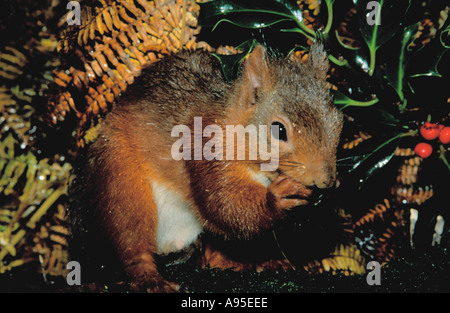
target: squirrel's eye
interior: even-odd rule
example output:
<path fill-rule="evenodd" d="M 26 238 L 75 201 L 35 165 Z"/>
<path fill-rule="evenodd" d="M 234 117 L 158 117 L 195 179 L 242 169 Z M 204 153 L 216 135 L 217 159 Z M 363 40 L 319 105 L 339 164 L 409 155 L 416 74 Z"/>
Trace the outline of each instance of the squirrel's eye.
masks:
<path fill-rule="evenodd" d="M 278 140 L 285 141 L 287 141 L 287 130 L 284 124 L 283 124 L 280 122 L 276 121 L 271 124 L 271 133 L 274 138 Z M 277 130 L 279 131 L 274 131 L 274 129 Z"/>

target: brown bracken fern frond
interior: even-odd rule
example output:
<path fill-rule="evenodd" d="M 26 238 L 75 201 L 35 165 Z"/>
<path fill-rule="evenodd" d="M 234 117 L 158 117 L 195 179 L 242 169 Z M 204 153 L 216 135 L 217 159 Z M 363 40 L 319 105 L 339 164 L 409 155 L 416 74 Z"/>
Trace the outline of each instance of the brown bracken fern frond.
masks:
<path fill-rule="evenodd" d="M 49 251 L 53 250 L 48 247 L 59 242 L 53 242 L 52 238 L 47 239 L 36 236 L 36 227 L 41 223 L 41 219 L 48 211 L 66 192 L 71 167 L 69 163 L 60 160 L 56 155 L 54 161 L 46 158 L 39 160 L 29 151 L 16 156 L 17 142 L 10 133 L 0 144 L 0 197 L 3 203 L 0 209 L 0 274 L 16 266 L 22 265 L 26 261 L 25 254 L 27 237 L 31 237 L 35 243 L 46 246 Z M 63 250 L 60 244 L 58 250 Z M 48 224 L 50 228 L 55 226 Z"/>
<path fill-rule="evenodd" d="M 398 148 L 395 152 L 395 156 L 402 159 L 402 163 L 399 169 L 395 185 L 392 188 L 392 193 L 394 196 L 397 203 L 402 204 L 420 205 L 432 197 L 434 194 L 433 187 L 428 185 L 422 186 L 418 176 L 420 172 L 423 159 L 415 155 L 414 151 L 410 148 Z"/>
<path fill-rule="evenodd" d="M 403 236 L 405 223 L 403 218 L 404 210 L 400 208 L 393 207 L 388 199 L 384 199 L 382 203 L 377 204 L 360 218 L 353 223 L 353 232 L 355 236 L 355 245 L 367 256 L 380 262 L 386 262 L 395 257 L 399 243 L 398 239 Z"/>
<path fill-rule="evenodd" d="M 335 249 L 328 257 L 321 260 L 316 260 L 309 263 L 304 266 L 305 270 L 310 273 L 318 273 L 329 272 L 333 274 L 341 273 L 347 276 L 365 273 L 365 268 L 366 264 L 365 260 L 363 256 L 361 256 L 360 251 L 352 245 L 343 245 L 341 244 L 335 248 Z"/>
<path fill-rule="evenodd" d="M 77 28 L 65 30 L 61 35 L 59 51 L 66 54 L 68 59 L 72 57 L 78 58 L 78 62 L 73 62 L 64 70 L 54 71 L 55 82 L 59 87 L 49 104 L 50 118 L 53 123 L 64 120 L 66 115 L 74 113 L 79 121 L 76 138 L 79 146 L 84 146 L 89 139 L 84 137 L 86 129 L 96 124 L 101 115 L 109 111 L 116 98 L 126 90 L 127 86 L 134 82 L 134 78 L 140 75 L 142 69 L 167 54 L 183 49 L 196 49 L 196 36 L 200 30 L 197 26 L 198 6 L 193 0 L 126 0 L 106 1 L 102 0 L 91 4 L 82 4 L 83 12 L 81 20 L 82 25 Z"/>
<path fill-rule="evenodd" d="M 366 140 L 371 138 L 371 135 L 361 131 L 359 131 L 359 133 L 354 135 L 354 139 L 345 141 L 342 146 L 343 149 L 352 149 L 358 145 L 362 142 Z"/>
<path fill-rule="evenodd" d="M 364 215 L 358 220 L 354 223 L 354 227 L 359 227 L 365 224 L 366 223 L 373 222 L 376 220 L 374 219 L 379 219 L 383 220 L 384 214 L 389 208 L 390 210 L 390 205 L 386 198 L 385 200 L 384 198 L 384 203 L 382 204 L 376 204 L 374 208 L 371 209 Z"/>

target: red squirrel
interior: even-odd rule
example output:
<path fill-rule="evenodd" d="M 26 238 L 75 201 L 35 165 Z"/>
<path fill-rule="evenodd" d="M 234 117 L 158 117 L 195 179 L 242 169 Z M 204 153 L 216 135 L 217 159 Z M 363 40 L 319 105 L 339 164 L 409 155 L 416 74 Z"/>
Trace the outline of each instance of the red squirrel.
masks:
<path fill-rule="evenodd" d="M 179 251 L 193 243 L 204 230 L 230 238 L 248 238 L 270 228 L 276 220 L 282 219 L 288 209 L 306 204 L 312 188 L 328 188 L 334 184 L 336 173 L 336 150 L 342 127 L 342 113 L 334 107 L 326 80 L 328 65 L 327 56 L 321 44 L 316 43 L 311 46 L 309 61 L 304 64 L 285 58 L 269 57 L 263 46 L 257 46 L 245 62 L 237 79 L 230 83 L 224 80 L 218 60 L 206 51 L 185 51 L 169 56 L 148 67 L 120 99 L 115 107 L 104 119 L 97 139 L 91 144 L 78 169 L 70 191 L 71 201 L 69 212 L 73 239 L 101 234 L 109 242 L 135 290 L 154 292 L 177 291 L 178 285 L 161 277 L 155 264 L 155 256 Z M 223 129 L 228 125 L 267 125 L 267 142 L 278 144 L 277 168 L 270 171 L 261 171 L 262 160 L 194 159 L 174 159 L 172 150 L 179 137 L 173 136 L 173 128 L 179 124 L 194 129 L 194 118 L 202 119 L 202 130 L 208 125 L 217 125 Z M 235 149 L 248 151 L 248 143 Z M 210 136 L 202 138 L 204 145 Z M 273 132 L 273 125 L 280 131 Z"/>

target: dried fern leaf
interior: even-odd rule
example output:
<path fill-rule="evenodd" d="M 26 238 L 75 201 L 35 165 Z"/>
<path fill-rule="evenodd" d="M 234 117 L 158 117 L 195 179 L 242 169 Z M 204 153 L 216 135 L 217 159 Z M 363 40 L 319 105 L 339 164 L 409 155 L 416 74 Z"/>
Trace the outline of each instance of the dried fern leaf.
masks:
<path fill-rule="evenodd" d="M 391 203 L 388 199 L 384 199 L 382 203 L 377 204 L 353 224 L 353 230 L 355 245 L 361 250 L 363 254 L 372 259 L 382 262 L 386 262 L 394 258 L 403 235 L 405 223 L 403 217 L 403 209 L 392 207 Z"/>
<path fill-rule="evenodd" d="M 343 149 L 352 149 L 359 145 L 362 142 L 366 140 L 371 138 L 371 135 L 361 131 L 359 131 L 359 133 L 354 135 L 354 139 L 345 141 L 342 146 Z"/>
<path fill-rule="evenodd" d="M 80 146 L 84 145 L 84 132 L 91 127 L 91 123 L 110 110 L 115 100 L 128 86 L 134 82 L 134 78 L 140 75 L 142 68 L 171 52 L 178 51 L 184 47 L 194 49 L 196 40 L 195 35 L 200 31 L 197 26 L 198 6 L 194 1 L 178 0 L 157 1 L 135 0 L 98 1 L 94 6 L 85 8 L 82 14 L 83 25 L 76 31 L 66 31 L 62 34 L 59 47 L 60 51 L 70 54 L 75 54 L 80 57 L 85 68 L 73 68 L 68 74 L 72 79 L 64 75 L 66 71 L 56 71 L 54 75 L 56 84 L 60 87 L 60 95 L 56 94 L 49 102 L 50 120 L 54 123 L 64 120 L 65 116 L 71 112 L 75 113 L 79 120 L 77 139 Z M 76 103 L 73 91 L 68 91 L 66 87 L 73 87 L 82 95 L 86 95 L 84 103 Z"/>
<path fill-rule="evenodd" d="M 317 16 L 320 12 L 321 1 L 319 0 L 301 0 L 297 2 L 300 4 L 302 4 L 303 3 L 306 7 L 305 12 L 309 12 L 311 14 L 315 16 Z"/>
<path fill-rule="evenodd" d="M 23 53 L 13 47 L 7 46 L 0 52 L 0 77 L 9 80 L 13 80 L 23 73 L 22 69 L 27 64 L 27 59 Z"/>
<path fill-rule="evenodd" d="M 358 220 L 355 222 L 353 226 L 354 228 L 359 227 L 365 224 L 370 222 L 374 222 L 377 219 L 383 220 L 384 216 L 384 212 L 385 214 L 390 208 L 390 204 L 388 200 L 384 198 L 384 203 L 382 204 L 380 203 L 375 205 L 375 207 L 371 209 L 364 215 Z"/>
<path fill-rule="evenodd" d="M 365 269 L 366 263 L 364 257 L 361 255 L 359 250 L 352 245 L 338 245 L 335 249 L 328 257 L 321 260 L 316 260 L 305 265 L 304 268 L 307 271 L 311 273 L 317 273 L 330 272 L 334 274 L 341 273 L 347 276 L 353 275 L 357 275 L 365 273 Z"/>
<path fill-rule="evenodd" d="M 24 248 L 25 238 L 34 234 L 33 230 L 54 203 L 63 195 L 67 193 L 67 186 L 70 175 L 71 165 L 67 162 L 62 164 L 56 160 L 43 159 L 38 161 L 30 151 L 19 155 L 15 153 L 18 142 L 10 133 L 5 139 L 0 142 L 0 171 L 2 175 L 0 179 L 0 195 L 12 197 L 11 201 L 20 205 L 4 204 L 0 206 L 1 213 L 0 244 L 0 273 L 19 265 L 18 260 L 23 259 L 23 254 L 19 255 L 18 251 L 23 252 Z"/>
<path fill-rule="evenodd" d="M 396 179 L 396 183 L 391 189 L 393 195 L 397 203 L 402 204 L 420 205 L 431 198 L 434 194 L 432 186 L 424 185 L 419 181 L 419 175 L 423 159 L 415 155 L 414 151 L 410 148 L 397 148 L 395 152 L 395 156 L 402 159 L 403 161 L 398 170 L 398 174 Z"/>

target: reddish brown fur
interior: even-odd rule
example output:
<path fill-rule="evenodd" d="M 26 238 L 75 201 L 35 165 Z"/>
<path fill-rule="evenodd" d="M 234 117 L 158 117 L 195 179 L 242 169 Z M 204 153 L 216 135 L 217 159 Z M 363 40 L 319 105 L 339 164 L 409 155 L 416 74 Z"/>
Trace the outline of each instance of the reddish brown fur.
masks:
<path fill-rule="evenodd" d="M 156 183 L 174 192 L 190 205 L 194 213 L 206 230 L 228 237 L 249 237 L 271 227 L 273 222 L 283 217 L 285 210 L 305 203 L 310 191 L 305 186 L 329 187 L 334 182 L 335 168 L 335 152 L 342 122 L 341 114 L 330 105 L 331 99 L 325 84 L 326 56 L 319 46 L 312 49 L 310 65 L 306 67 L 283 60 L 271 60 L 266 57 L 263 48 L 259 47 L 252 53 L 240 78 L 230 86 L 223 81 L 216 59 L 203 52 L 186 52 L 169 57 L 144 72 L 105 120 L 98 139 L 91 146 L 85 163 L 79 171 L 72 194 L 85 200 L 74 200 L 71 209 L 73 235 L 90 233 L 82 222 L 87 219 L 95 219 L 94 225 L 106 233 L 134 285 L 138 290 L 169 291 L 176 287 L 159 276 L 154 262 L 158 224 L 157 207 L 151 183 Z M 216 124 L 225 129 L 225 125 L 270 125 L 275 120 L 288 124 L 289 140 L 280 144 L 279 169 L 274 172 L 261 173 L 258 166 L 262 161 L 208 160 L 175 161 L 171 155 L 171 147 L 177 138 L 171 138 L 171 130 L 176 125 L 188 125 L 193 129 L 193 117 L 203 117 L 203 125 Z M 253 178 L 257 173 L 272 181 L 268 187 Z M 294 194 L 297 198 L 287 199 Z M 210 138 L 202 138 L 205 143 Z"/>

